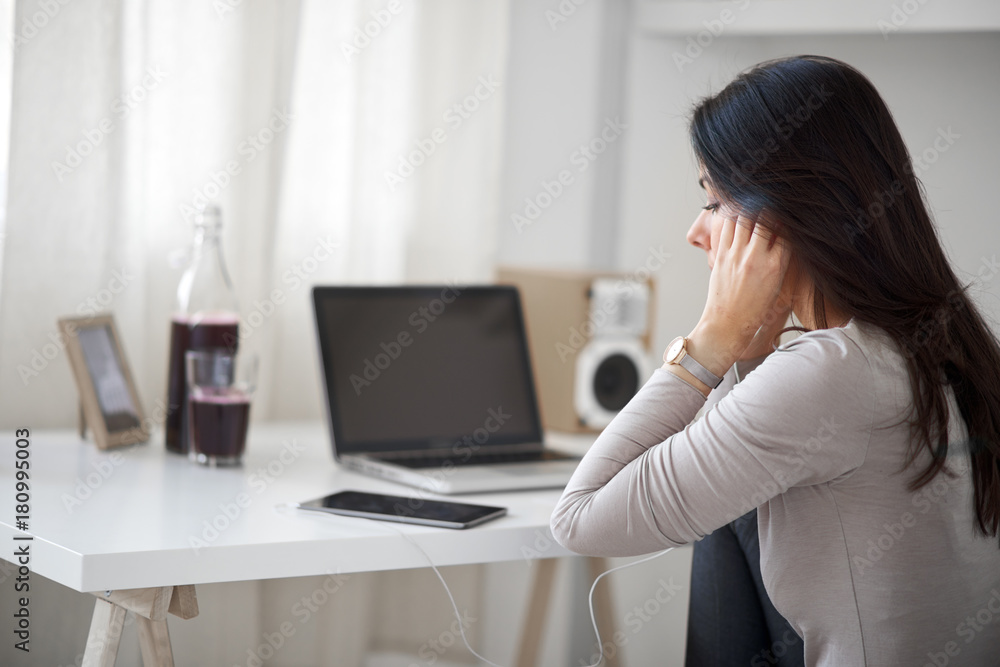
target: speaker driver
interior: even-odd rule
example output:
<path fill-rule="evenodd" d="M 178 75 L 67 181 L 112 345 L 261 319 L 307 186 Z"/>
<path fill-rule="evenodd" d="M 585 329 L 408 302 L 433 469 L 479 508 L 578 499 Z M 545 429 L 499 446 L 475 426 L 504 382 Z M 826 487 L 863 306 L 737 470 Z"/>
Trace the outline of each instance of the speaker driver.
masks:
<path fill-rule="evenodd" d="M 578 353 L 575 379 L 574 404 L 580 425 L 587 428 L 598 429 L 604 428 L 635 394 L 651 373 L 651 362 L 639 338 L 594 338 Z"/>
<path fill-rule="evenodd" d="M 593 382 L 593 393 L 598 404 L 604 409 L 617 412 L 623 408 L 639 389 L 639 373 L 633 360 L 622 354 L 615 354 L 601 361 L 595 372 Z"/>

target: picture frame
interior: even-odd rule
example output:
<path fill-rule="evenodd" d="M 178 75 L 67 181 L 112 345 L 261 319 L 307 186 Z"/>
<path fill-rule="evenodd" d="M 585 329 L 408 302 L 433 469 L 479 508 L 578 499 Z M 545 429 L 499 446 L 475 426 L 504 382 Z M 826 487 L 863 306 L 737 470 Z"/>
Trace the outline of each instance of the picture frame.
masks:
<path fill-rule="evenodd" d="M 109 312 L 93 316 L 60 318 L 58 322 L 80 397 L 80 435 L 84 436 L 88 426 L 99 449 L 104 449 L 146 442 L 150 439 L 149 428 L 113 316 Z"/>

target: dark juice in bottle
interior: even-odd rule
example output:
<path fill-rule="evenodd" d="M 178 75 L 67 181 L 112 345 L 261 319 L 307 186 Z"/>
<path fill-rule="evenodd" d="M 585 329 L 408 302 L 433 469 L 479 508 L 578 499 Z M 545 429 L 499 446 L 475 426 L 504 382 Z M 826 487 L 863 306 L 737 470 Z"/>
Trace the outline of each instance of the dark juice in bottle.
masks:
<path fill-rule="evenodd" d="M 238 318 L 236 314 L 223 313 L 192 318 L 185 315 L 175 315 L 171 321 L 170 354 L 168 372 L 168 394 L 165 424 L 167 450 L 177 453 L 186 454 L 189 449 L 184 421 L 184 407 L 187 403 L 187 386 L 185 364 L 185 355 L 188 350 L 229 349 L 236 351 L 238 347 Z"/>

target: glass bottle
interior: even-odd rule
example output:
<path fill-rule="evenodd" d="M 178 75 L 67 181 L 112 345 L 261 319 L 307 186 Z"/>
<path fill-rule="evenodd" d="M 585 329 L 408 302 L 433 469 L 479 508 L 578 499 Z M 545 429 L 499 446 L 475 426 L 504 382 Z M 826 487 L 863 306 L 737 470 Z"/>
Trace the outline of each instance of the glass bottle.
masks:
<path fill-rule="evenodd" d="M 166 425 L 166 447 L 168 451 L 187 455 L 189 447 L 186 419 L 188 397 L 185 366 L 185 355 L 188 350 L 229 349 L 235 351 L 238 346 L 239 311 L 235 292 L 224 262 L 221 244 L 221 212 L 218 206 L 209 205 L 197 214 L 194 223 L 194 241 L 191 260 L 180 281 L 177 291 L 177 301 L 171 324 Z"/>

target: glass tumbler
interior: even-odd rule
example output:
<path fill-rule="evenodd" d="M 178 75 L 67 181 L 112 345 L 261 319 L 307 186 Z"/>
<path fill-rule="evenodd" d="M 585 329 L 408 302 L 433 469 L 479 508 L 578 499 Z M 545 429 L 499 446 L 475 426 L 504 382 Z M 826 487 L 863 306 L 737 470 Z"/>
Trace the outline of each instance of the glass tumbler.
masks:
<path fill-rule="evenodd" d="M 244 453 L 249 423 L 250 406 L 257 379 L 257 360 L 255 355 L 245 352 L 238 355 L 229 348 L 187 351 L 185 358 L 189 397 L 187 422 L 191 447 L 188 456 L 198 463 L 211 466 L 240 465 Z"/>

